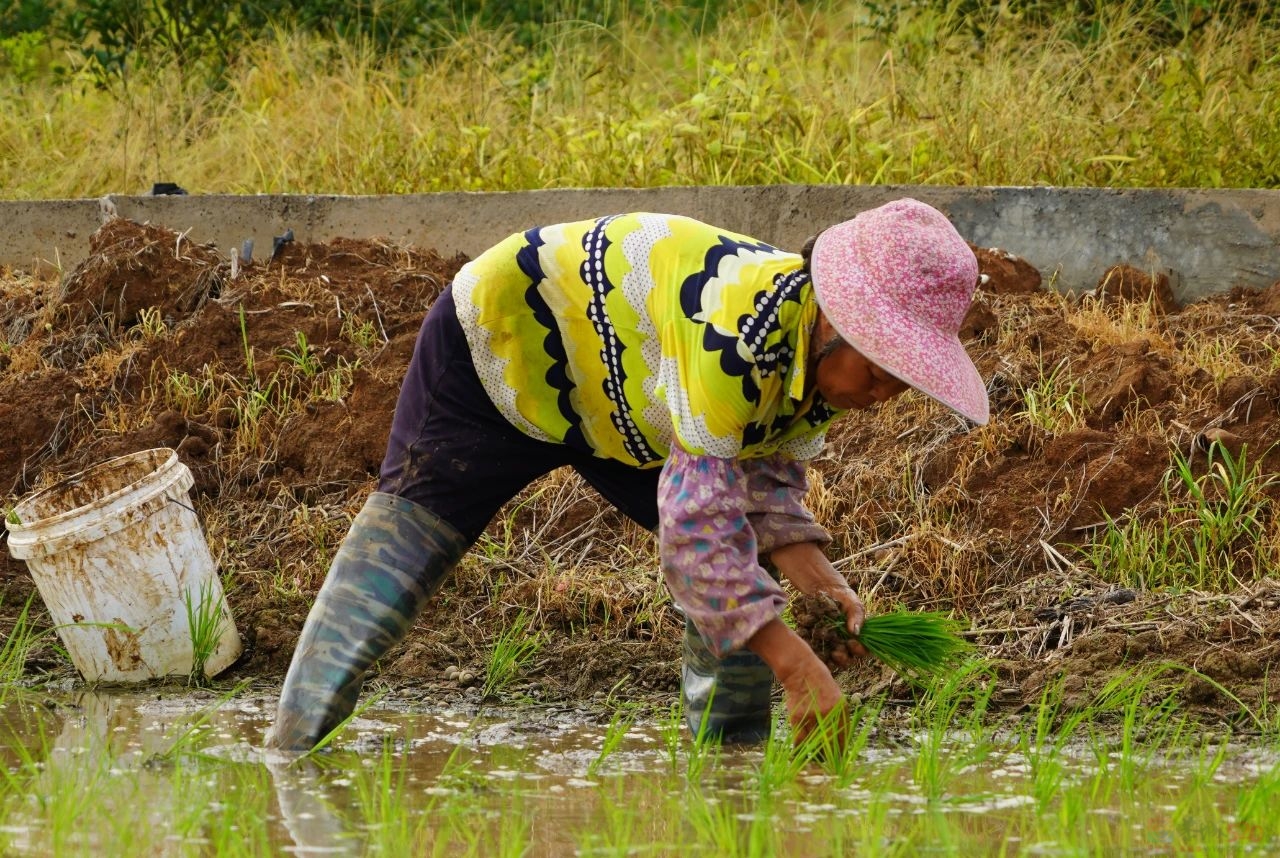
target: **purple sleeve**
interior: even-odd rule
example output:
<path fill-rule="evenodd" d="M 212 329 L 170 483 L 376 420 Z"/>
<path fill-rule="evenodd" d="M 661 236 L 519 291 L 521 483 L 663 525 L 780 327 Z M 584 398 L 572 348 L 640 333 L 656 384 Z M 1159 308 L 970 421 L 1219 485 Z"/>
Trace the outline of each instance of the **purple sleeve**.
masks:
<path fill-rule="evenodd" d="M 664 578 L 674 600 L 686 613 L 717 658 L 739 649 L 763 626 L 778 617 L 787 599 L 782 589 L 758 563 L 756 537 L 748 521 L 747 481 L 738 460 L 695 455 L 674 447 L 660 475 L 658 490 L 660 556 Z"/>
<path fill-rule="evenodd" d="M 767 555 L 775 549 L 800 542 L 813 542 L 824 548 L 833 541 L 828 531 L 817 523 L 813 515 L 804 505 L 804 499 L 808 491 L 807 463 L 779 454 L 768 457 L 745 460 L 742 464 L 747 483 L 747 517 L 752 526 L 758 543 L 757 549 L 761 555 Z"/>

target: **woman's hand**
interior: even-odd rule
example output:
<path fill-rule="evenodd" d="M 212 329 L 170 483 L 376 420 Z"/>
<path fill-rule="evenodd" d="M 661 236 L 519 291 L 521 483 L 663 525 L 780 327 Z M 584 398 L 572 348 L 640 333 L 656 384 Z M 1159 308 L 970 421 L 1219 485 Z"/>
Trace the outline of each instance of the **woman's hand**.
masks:
<path fill-rule="evenodd" d="M 780 573 L 800 592 L 806 595 L 827 595 L 839 605 L 846 618 L 846 626 L 850 634 L 855 636 L 860 632 L 865 616 L 865 609 L 860 599 L 832 564 L 818 545 L 806 542 L 784 546 L 773 551 L 769 557 Z M 860 642 L 850 639 L 843 648 L 832 651 L 831 658 L 838 666 L 846 666 L 856 658 L 869 655 Z"/>
<path fill-rule="evenodd" d="M 843 754 L 848 734 L 848 714 L 846 702 L 830 671 L 803 640 L 778 618 L 761 628 L 746 645 L 767 663 L 784 690 L 789 722 L 792 728 L 794 744 L 803 743 L 821 724 L 830 731 L 830 749 L 838 754 Z"/>

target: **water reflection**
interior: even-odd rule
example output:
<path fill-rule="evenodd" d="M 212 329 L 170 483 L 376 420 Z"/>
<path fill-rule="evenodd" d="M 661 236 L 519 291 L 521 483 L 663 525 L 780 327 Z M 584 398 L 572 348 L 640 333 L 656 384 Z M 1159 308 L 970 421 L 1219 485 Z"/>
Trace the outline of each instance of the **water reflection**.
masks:
<path fill-rule="evenodd" d="M 266 759 L 266 767 L 270 773 L 282 823 L 292 843 L 288 851 L 300 854 L 355 855 L 363 851 L 363 841 L 345 823 L 328 796 L 321 770 L 314 762 L 305 759 L 287 760 Z"/>
<path fill-rule="evenodd" d="M 865 749 L 849 777 L 836 777 L 812 767 L 779 779 L 779 762 L 759 748 L 699 752 L 665 718 L 615 722 L 570 709 L 422 710 L 389 704 L 347 728 L 333 751 L 305 758 L 262 751 L 274 697 L 162 690 L 143 693 L 96 691 L 5 698 L 0 709 L 0 854 L 471 854 L 683 854 L 695 843 L 703 854 L 830 854 L 939 851 L 1124 851 L 1153 855 L 1201 842 L 1211 847 L 1240 841 L 1236 808 L 1264 807 L 1280 793 L 1272 749 L 1239 749 L 1216 763 L 1194 755 L 1149 755 L 1156 763 L 1135 776 L 1135 765 L 1088 746 L 1049 757 L 1015 740 L 973 743 L 960 734 L 924 741 L 907 731 Z M 1275 783 L 1247 803 L 1236 798 L 1251 782 Z M 1271 817 L 1254 809 L 1249 826 L 1271 825 Z M 1259 844 L 1277 845 L 1273 828 L 1258 832 Z"/>

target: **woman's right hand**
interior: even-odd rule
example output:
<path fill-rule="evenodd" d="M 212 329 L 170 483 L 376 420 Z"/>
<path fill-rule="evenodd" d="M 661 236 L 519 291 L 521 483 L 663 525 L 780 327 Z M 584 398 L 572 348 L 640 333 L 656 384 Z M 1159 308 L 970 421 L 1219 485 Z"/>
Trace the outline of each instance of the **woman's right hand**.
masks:
<path fill-rule="evenodd" d="M 792 729 L 794 743 L 798 745 L 810 738 L 818 729 L 829 730 L 830 744 L 828 750 L 843 755 L 849 729 L 847 704 L 829 669 L 803 640 L 779 619 L 774 619 L 755 634 L 746 645 L 768 664 L 784 690 L 789 723 Z"/>

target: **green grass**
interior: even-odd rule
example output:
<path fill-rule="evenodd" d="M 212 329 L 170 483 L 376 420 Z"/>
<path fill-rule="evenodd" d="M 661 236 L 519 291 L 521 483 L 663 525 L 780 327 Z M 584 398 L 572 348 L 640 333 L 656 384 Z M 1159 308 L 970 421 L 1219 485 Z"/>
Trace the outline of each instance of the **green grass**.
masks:
<path fill-rule="evenodd" d="M 213 658 L 228 626 L 228 618 L 225 613 L 221 589 L 215 581 L 207 580 L 201 583 L 198 593 L 188 590 L 183 597 L 192 649 L 192 664 L 188 681 L 198 685 L 205 684 L 209 678 L 207 670 L 209 661 Z"/>
<path fill-rule="evenodd" d="M 1206 187 L 1272 187 L 1280 180 L 1280 129 L 1274 107 L 1280 86 L 1280 32 L 1274 24 L 1215 15 L 1174 41 L 1156 4 L 1115 4 L 1084 38 L 1070 4 L 1046 18 L 905 12 L 895 18 L 879 15 L 889 4 L 768 2 L 724 17 L 708 30 L 680 22 L 655 0 L 602 27 L 575 20 L 544 26 L 529 46 L 502 31 L 476 30 L 428 52 L 389 52 L 305 34 L 278 33 L 247 40 L 219 88 L 177 66 L 127 70 L 122 84 L 103 89 L 49 70 L 67 56 L 58 44 L 47 47 L 35 67 L 0 67 L 0 193 L 11 198 L 60 198 L 143 191 L 158 177 L 175 177 L 192 192 L 357 194 L 571 187 L 805 183 Z"/>
<path fill-rule="evenodd" d="M 4 699 L 7 689 L 22 679 L 24 674 L 24 666 L 30 649 L 43 635 L 33 630 L 30 613 L 35 597 L 31 596 L 24 604 L 4 638 L 0 643 L 0 702 Z M 0 598 L 0 607 L 4 599 Z"/>
<path fill-rule="evenodd" d="M 521 610 L 513 623 L 500 634 L 494 641 L 485 670 L 485 677 L 482 691 L 485 696 L 503 691 L 517 679 L 523 669 L 539 651 L 543 640 L 541 634 L 531 630 L 533 616 Z"/>
<path fill-rule="evenodd" d="M 1205 463 L 1196 465 L 1176 451 L 1163 483 L 1166 508 L 1160 518 L 1150 519 L 1133 509 L 1125 516 L 1106 516 L 1105 528 L 1083 551 L 1100 577 L 1126 585 L 1144 588 L 1205 589 L 1222 592 L 1266 572 L 1273 549 L 1268 529 L 1273 503 L 1269 495 L 1278 481 L 1275 475 L 1262 472 L 1261 459 L 1251 460 L 1247 448 L 1235 457 L 1221 445 L 1213 444 L 1203 456 Z"/>

